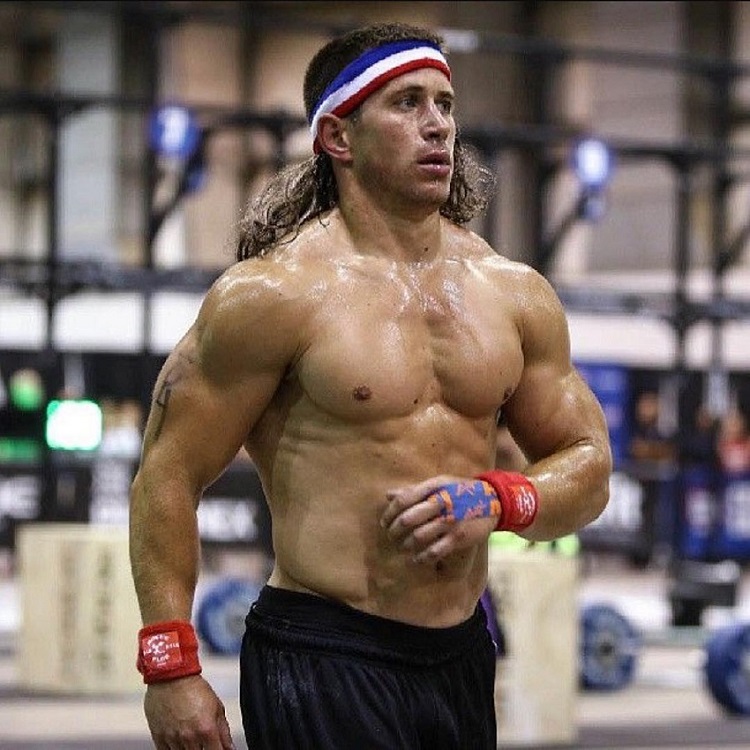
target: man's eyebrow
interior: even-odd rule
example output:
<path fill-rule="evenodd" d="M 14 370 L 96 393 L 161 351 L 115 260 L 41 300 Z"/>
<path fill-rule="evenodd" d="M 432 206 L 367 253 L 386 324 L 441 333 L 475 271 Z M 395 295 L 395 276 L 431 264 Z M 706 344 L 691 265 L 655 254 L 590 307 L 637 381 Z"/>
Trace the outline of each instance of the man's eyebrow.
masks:
<path fill-rule="evenodd" d="M 420 84 L 406 84 L 394 87 L 391 92 L 394 95 L 398 95 L 408 93 L 420 94 L 426 91 L 428 87 Z M 444 89 L 438 92 L 437 96 L 446 99 L 455 100 L 455 93 L 449 89 Z"/>

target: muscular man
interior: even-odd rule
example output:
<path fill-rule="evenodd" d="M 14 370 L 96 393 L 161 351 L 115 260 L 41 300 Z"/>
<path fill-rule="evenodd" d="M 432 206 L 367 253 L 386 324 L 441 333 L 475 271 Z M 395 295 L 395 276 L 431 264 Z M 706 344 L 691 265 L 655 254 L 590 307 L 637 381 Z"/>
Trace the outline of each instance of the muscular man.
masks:
<path fill-rule="evenodd" d="M 513 530 L 534 541 L 560 537 L 592 521 L 606 505 L 611 461 L 605 420 L 597 401 L 571 364 L 567 324 L 559 300 L 545 279 L 529 267 L 505 259 L 463 225 L 486 205 L 487 175 L 457 139 L 450 71 L 438 36 L 427 30 L 390 23 L 361 29 L 326 44 L 308 65 L 304 91 L 316 156 L 274 179 L 246 217 L 235 263 L 209 290 L 196 321 L 168 358 L 156 382 L 140 467 L 132 487 L 131 558 L 144 624 L 139 636 L 139 666 L 148 685 L 144 708 L 158 749 L 232 748 L 222 704 L 202 676 L 190 619 L 200 559 L 195 510 L 203 493 L 244 445 L 259 471 L 272 518 L 275 566 L 249 616 L 240 662 L 242 720 L 250 749 L 496 748 L 493 683 L 496 656 L 479 600 L 486 584 L 488 536 L 495 528 Z M 499 408 L 529 463 L 524 474 L 493 470 Z"/>

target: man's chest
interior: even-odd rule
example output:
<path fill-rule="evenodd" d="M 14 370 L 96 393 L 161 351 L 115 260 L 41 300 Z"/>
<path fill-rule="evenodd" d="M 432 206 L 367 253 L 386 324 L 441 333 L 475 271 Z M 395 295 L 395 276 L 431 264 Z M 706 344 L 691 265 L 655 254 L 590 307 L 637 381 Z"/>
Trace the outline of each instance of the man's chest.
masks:
<path fill-rule="evenodd" d="M 490 305 L 479 295 L 467 294 L 467 288 L 448 283 L 415 291 L 395 284 L 380 291 L 360 289 L 354 294 L 334 295 L 324 307 L 311 329 L 313 334 L 298 367 L 300 382 L 307 395 L 320 407 L 346 419 L 378 419 L 408 415 L 431 403 L 441 403 L 468 417 L 482 417 L 495 412 L 518 382 L 522 368 L 522 354 L 517 329 L 507 309 Z"/>

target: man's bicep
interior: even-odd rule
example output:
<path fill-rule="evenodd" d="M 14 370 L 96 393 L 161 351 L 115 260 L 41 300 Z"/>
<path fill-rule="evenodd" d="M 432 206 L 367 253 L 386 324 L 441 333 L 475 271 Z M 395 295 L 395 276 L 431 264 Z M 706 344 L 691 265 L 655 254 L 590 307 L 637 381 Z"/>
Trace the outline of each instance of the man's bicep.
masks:
<path fill-rule="evenodd" d="M 541 274 L 533 273 L 527 277 L 528 284 L 524 295 L 534 303 L 525 306 L 520 326 L 524 359 L 524 368 L 516 390 L 504 408 L 509 430 L 525 453 L 534 462 L 582 441 L 599 441 L 607 433 L 603 415 L 597 400 L 574 366 L 572 360 L 567 319 L 562 304 L 548 281 Z"/>
<path fill-rule="evenodd" d="M 207 374 L 201 360 L 201 351 L 194 337 L 190 333 L 167 358 L 155 385 L 144 440 L 144 465 L 156 465 L 168 470 L 175 481 L 182 481 L 194 491 L 199 491 L 216 478 L 234 457 L 246 438 L 248 433 L 272 397 L 281 374 L 273 368 L 265 367 L 255 370 L 247 368 L 219 381 Z"/>
<path fill-rule="evenodd" d="M 550 365 L 538 364 L 528 368 L 521 384 L 508 405 L 506 415 L 510 432 L 531 461 L 537 461 L 554 453 L 582 442 L 598 443 L 606 440 L 606 425 L 600 405 L 585 381 L 572 365 L 564 370 Z"/>

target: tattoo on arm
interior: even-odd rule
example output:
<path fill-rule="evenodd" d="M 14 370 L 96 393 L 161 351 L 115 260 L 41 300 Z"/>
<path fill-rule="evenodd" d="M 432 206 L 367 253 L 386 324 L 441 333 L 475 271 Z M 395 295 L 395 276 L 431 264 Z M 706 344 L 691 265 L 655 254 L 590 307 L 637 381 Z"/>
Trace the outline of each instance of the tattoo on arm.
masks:
<path fill-rule="evenodd" d="M 177 363 L 168 371 L 164 375 L 164 379 L 156 395 L 154 402 L 160 409 L 154 429 L 153 436 L 154 440 L 158 438 L 160 434 L 166 418 L 167 409 L 173 389 L 178 382 L 186 377 L 188 367 L 194 364 L 196 360 L 191 356 L 183 354 L 179 354 Z"/>
<path fill-rule="evenodd" d="M 157 422 L 155 426 L 153 437 L 155 440 L 159 437 L 166 415 L 168 403 L 171 395 L 173 383 L 169 379 L 168 375 L 158 392 L 155 400 L 155 404 L 161 407 Z"/>

